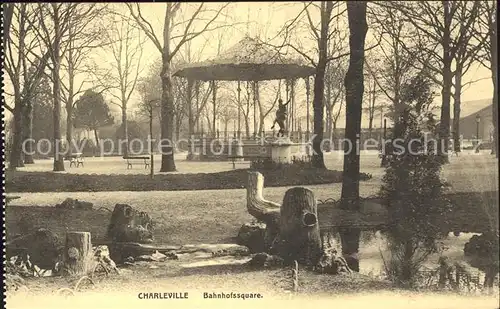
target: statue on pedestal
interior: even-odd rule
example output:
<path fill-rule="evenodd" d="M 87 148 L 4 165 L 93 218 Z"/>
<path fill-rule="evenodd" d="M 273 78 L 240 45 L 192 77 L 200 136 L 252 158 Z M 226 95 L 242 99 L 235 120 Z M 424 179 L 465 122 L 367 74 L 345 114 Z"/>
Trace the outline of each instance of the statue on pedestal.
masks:
<path fill-rule="evenodd" d="M 284 136 L 285 128 L 285 121 L 287 116 L 287 112 L 286 108 L 290 101 L 290 99 L 287 103 L 283 104 L 283 102 L 281 98 L 278 101 L 278 108 L 276 112 L 276 116 L 272 126 L 271 129 L 274 129 L 276 122 L 279 126 L 278 136 Z"/>

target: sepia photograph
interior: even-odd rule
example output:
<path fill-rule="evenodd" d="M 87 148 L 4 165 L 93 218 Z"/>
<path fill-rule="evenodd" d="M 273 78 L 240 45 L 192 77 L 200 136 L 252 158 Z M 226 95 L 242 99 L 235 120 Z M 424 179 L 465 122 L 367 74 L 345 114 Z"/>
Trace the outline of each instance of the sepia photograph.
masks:
<path fill-rule="evenodd" d="M 1 85 L 2 104 L 3 256 L 3 304 L 6 309 L 69 308 L 115 309 L 138 308 L 286 308 L 327 307 L 359 309 L 500 309 L 497 1 L 349 1 L 203 2 L 10 2 L 2 4 Z"/>

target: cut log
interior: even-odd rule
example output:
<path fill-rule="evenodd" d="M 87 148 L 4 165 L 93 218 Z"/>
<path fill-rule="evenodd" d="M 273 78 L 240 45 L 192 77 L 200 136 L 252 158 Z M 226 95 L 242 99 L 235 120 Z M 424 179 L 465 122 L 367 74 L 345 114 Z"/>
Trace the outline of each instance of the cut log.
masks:
<path fill-rule="evenodd" d="M 79 275 L 86 274 L 95 268 L 95 261 L 93 255 L 91 240 L 91 234 L 88 232 L 68 232 L 66 236 L 66 242 L 63 257 L 63 273 L 67 275 Z"/>
<path fill-rule="evenodd" d="M 279 255 L 287 262 L 291 262 L 296 259 L 301 264 L 313 266 L 317 265 L 322 255 L 322 248 L 318 218 L 316 201 L 313 192 L 307 188 L 297 187 L 288 190 L 285 194 L 281 208 L 280 225 L 279 233 L 280 241 L 278 247 Z"/>
<path fill-rule="evenodd" d="M 266 231 L 264 239 L 264 248 L 269 249 L 277 236 L 279 232 L 280 204 L 263 199 L 264 178 L 262 174 L 258 172 L 249 172 L 247 187 L 247 209 L 249 213 L 257 219 L 257 220 L 266 224 Z"/>

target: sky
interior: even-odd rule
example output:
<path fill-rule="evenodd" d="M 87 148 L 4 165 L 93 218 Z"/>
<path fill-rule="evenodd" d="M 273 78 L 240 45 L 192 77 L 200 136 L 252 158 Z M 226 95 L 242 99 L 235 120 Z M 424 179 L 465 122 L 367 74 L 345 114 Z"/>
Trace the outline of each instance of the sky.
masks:
<path fill-rule="evenodd" d="M 236 43 L 246 35 L 254 36 L 260 33 L 264 39 L 272 38 L 282 27 L 284 23 L 294 18 L 303 7 L 302 3 L 270 2 L 233 2 L 228 7 L 223 17 L 219 18 L 220 22 L 232 24 L 233 26 L 202 35 L 192 42 L 191 49 L 200 54 L 200 60 L 211 59 L 217 55 L 219 36 L 222 36 L 222 50 L 229 48 Z M 480 99 L 491 98 L 493 89 L 489 70 L 477 64 L 472 67 L 463 79 L 464 83 L 474 80 L 479 80 L 465 90 L 462 95 L 462 102 Z M 140 3 L 142 14 L 150 23 L 161 42 L 166 3 Z M 141 65 L 143 69 L 141 75 L 147 75 L 149 66 L 160 57 L 160 53 L 150 40 L 146 40 L 143 50 Z M 112 55 L 106 50 L 95 51 L 92 57 L 93 61 L 100 67 L 109 67 L 113 61 Z M 182 3 L 182 10 L 177 17 L 180 21 L 184 16 L 190 16 L 197 3 Z M 128 14 L 128 10 L 124 4 L 112 3 L 112 7 L 124 14 Z M 136 92 L 132 97 L 129 105 L 134 106 L 140 99 Z M 220 7 L 224 3 L 206 4 L 211 10 Z M 297 93 L 297 101 L 305 101 L 305 93 Z M 366 45 L 369 46 L 374 40 L 369 31 Z M 344 127 L 345 120 L 342 112 L 338 127 Z M 199 29 L 204 25 L 200 24 L 194 27 Z M 178 27 L 174 35 L 183 29 Z M 117 108 L 112 105 L 113 111 L 118 112 Z M 363 127 L 367 124 L 365 117 L 363 121 Z M 304 39 L 305 45 L 310 41 Z M 207 18 L 213 15 L 203 15 Z M 113 99 L 108 94 L 107 99 Z M 273 121 L 270 116 L 268 122 Z M 263 101 L 271 98 L 262 98 Z M 86 78 L 80 75 L 81 79 Z M 313 14 L 313 18 L 318 17 Z M 437 102 L 441 98 L 436 98 Z"/>

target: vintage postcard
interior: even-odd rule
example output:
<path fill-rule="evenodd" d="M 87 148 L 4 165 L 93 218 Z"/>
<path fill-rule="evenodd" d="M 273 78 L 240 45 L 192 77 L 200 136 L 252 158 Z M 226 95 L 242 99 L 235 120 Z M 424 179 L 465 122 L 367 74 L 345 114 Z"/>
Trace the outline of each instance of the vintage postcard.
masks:
<path fill-rule="evenodd" d="M 3 298 L 5 308 L 90 308 L 99 309 L 156 308 L 303 308 L 307 306 L 353 308 L 499 309 L 499 212 L 497 6 L 494 1 L 332 1 L 246 2 L 2 3 L 2 101 L 3 205 Z"/>

